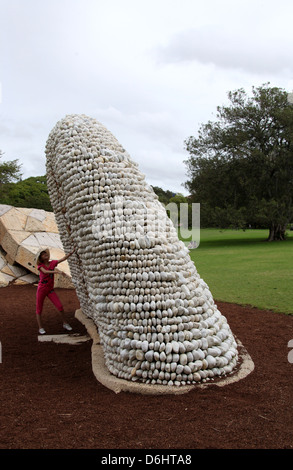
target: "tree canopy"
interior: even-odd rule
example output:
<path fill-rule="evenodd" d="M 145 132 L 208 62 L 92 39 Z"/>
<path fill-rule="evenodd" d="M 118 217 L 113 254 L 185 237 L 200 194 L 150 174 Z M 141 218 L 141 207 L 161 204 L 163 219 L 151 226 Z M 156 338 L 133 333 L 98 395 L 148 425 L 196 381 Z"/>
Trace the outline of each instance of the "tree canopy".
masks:
<path fill-rule="evenodd" d="M 293 220 L 293 106 L 288 100 L 288 93 L 282 89 L 265 84 L 259 87 L 253 87 L 251 97 L 242 89 L 227 93 L 231 104 L 217 108 L 217 121 L 202 124 L 197 137 L 190 136 L 185 142 L 186 148 L 190 155 L 189 159 L 186 161 L 189 179 L 185 185 L 192 195 L 193 201 L 201 203 L 201 216 L 205 225 L 216 226 L 258 226 L 270 228 L 269 240 L 284 239 L 287 224 Z"/>
<path fill-rule="evenodd" d="M 152 187 L 154 191 L 157 195 L 159 199 L 160 202 L 166 205 L 168 204 L 171 198 L 175 196 L 175 193 L 169 190 L 164 190 L 161 188 L 156 186 L 152 186 Z"/>
<path fill-rule="evenodd" d="M 46 176 L 40 176 L 38 177 L 30 177 L 22 181 L 19 181 L 15 183 L 8 183 L 2 186 L 0 190 L 0 203 L 11 205 L 17 207 L 22 207 L 42 209 L 51 212 L 52 208 L 47 189 Z"/>
<path fill-rule="evenodd" d="M 21 163 L 20 165 L 17 159 L 16 160 L 8 161 L 4 161 L 0 162 L 0 189 L 3 184 L 11 183 L 12 182 L 19 181 L 21 178 L 21 171 L 20 173 Z M 0 149 L 0 159 L 4 155 L 2 151 Z"/>

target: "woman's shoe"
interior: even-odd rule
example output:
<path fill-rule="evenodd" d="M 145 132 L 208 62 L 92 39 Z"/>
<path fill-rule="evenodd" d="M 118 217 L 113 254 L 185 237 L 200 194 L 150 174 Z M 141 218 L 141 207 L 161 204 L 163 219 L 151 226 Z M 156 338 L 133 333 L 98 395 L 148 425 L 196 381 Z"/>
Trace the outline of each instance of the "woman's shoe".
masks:
<path fill-rule="evenodd" d="M 47 332 L 42 328 L 39 329 L 39 334 L 43 335 L 44 334 Z"/>
<path fill-rule="evenodd" d="M 67 331 L 71 331 L 72 329 L 72 328 L 68 323 L 64 323 L 63 326 L 63 328 L 67 330 Z"/>

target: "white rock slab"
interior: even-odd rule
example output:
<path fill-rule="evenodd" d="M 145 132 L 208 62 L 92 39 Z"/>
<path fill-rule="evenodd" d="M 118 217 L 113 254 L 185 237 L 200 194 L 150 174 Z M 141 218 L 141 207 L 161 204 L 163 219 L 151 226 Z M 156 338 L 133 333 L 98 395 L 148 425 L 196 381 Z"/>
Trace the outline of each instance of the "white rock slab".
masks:
<path fill-rule="evenodd" d="M 29 214 L 30 216 L 35 218 L 42 222 L 46 217 L 46 211 L 45 211 L 41 209 L 33 209 Z"/>
<path fill-rule="evenodd" d="M 14 280 L 14 277 L 9 275 L 2 272 L 0 272 L 0 287 L 6 287 L 8 284 Z"/>
<path fill-rule="evenodd" d="M 0 204 L 0 216 L 1 216 L 7 212 L 12 208 L 12 206 Z"/>
<path fill-rule="evenodd" d="M 52 239 L 48 233 L 44 232 L 35 232 L 35 234 L 34 235 L 37 240 L 39 245 L 41 246 L 56 247 L 56 243 L 55 240 Z"/>
<path fill-rule="evenodd" d="M 0 249 L 4 250 L 0 260 L 1 284 L 2 287 L 8 285 L 14 278 L 18 284 L 29 282 L 36 282 L 35 276 L 25 276 L 30 273 L 34 275 L 39 274 L 37 270 L 35 256 L 40 249 L 48 247 L 50 249 L 51 259 L 60 259 L 64 257 L 64 251 L 57 227 L 54 213 L 45 211 L 41 209 L 21 208 L 0 204 Z M 66 288 L 73 288 L 72 280 L 68 262 L 64 261 L 58 268 L 65 273 L 65 276 L 61 275 L 56 275 L 55 280 L 55 287 Z"/>
<path fill-rule="evenodd" d="M 38 341 L 41 342 L 52 342 L 64 344 L 70 344 L 77 345 L 88 341 L 91 340 L 90 336 L 86 335 L 73 334 L 69 334 L 51 335 L 46 334 L 42 335 L 38 335 Z"/>
<path fill-rule="evenodd" d="M 39 244 L 37 238 L 36 239 L 35 235 L 29 235 L 22 243 L 22 245 L 30 246 L 35 247 L 39 247 Z"/>
<path fill-rule="evenodd" d="M 39 277 L 36 275 L 32 273 L 28 273 L 30 274 L 27 274 L 16 279 L 22 283 L 29 284 L 33 284 L 38 282 L 39 281 Z"/>
<path fill-rule="evenodd" d="M 3 252 L 2 254 L 0 250 L 0 272 L 1 270 L 7 263 L 6 261 Z"/>

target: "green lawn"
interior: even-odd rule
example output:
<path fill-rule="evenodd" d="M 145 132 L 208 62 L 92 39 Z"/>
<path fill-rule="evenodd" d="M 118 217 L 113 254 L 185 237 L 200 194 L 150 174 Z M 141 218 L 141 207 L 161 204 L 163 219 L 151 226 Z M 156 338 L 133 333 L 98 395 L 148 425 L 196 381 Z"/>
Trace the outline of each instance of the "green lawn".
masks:
<path fill-rule="evenodd" d="M 268 235 L 268 230 L 231 230 L 201 229 L 200 234 L 200 244 L 198 248 L 190 251 L 191 258 L 194 262 L 199 274 L 208 285 L 215 300 L 237 303 L 243 305 L 250 305 L 260 308 L 289 314 L 293 314 L 293 232 L 288 232 L 288 239 L 284 242 L 265 242 Z"/>

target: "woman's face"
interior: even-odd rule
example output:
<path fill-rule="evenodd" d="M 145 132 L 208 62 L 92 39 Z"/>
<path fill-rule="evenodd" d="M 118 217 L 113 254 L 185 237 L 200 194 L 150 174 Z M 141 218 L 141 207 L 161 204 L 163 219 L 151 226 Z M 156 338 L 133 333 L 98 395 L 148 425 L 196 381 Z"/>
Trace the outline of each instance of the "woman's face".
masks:
<path fill-rule="evenodd" d="M 44 252 L 41 253 L 40 258 L 41 262 L 47 262 L 49 259 L 48 253 L 44 251 Z"/>

